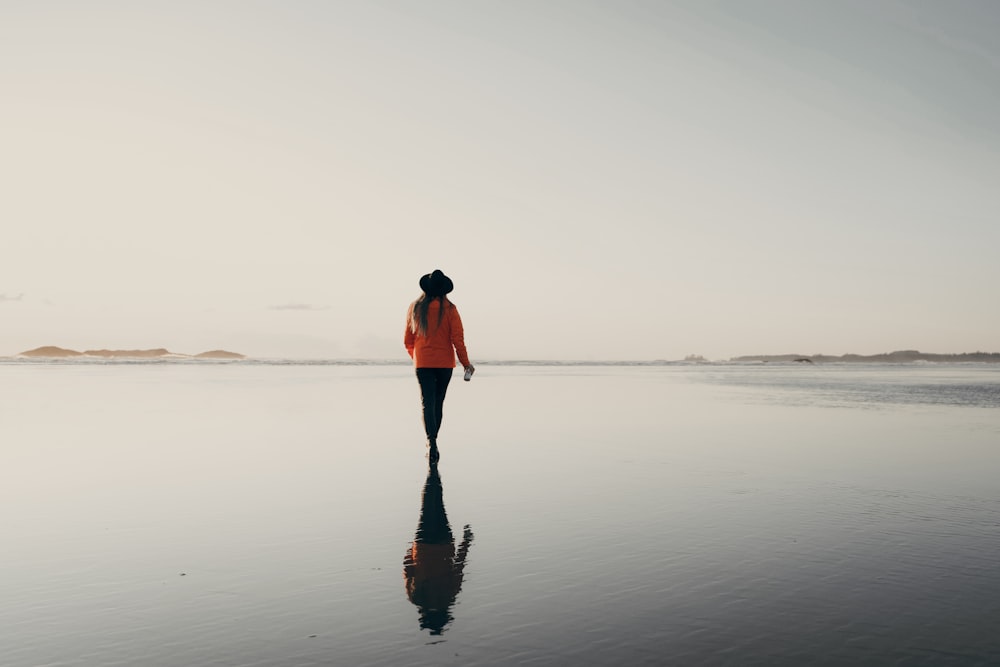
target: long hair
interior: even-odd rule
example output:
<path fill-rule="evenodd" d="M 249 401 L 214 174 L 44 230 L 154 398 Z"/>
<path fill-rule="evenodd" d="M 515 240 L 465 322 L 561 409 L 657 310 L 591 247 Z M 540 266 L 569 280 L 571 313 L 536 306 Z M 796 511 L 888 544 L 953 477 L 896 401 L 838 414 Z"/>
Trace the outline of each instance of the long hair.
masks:
<path fill-rule="evenodd" d="M 438 327 L 443 320 L 445 309 L 452 307 L 450 300 L 445 296 L 428 297 L 426 294 L 422 294 L 418 299 L 411 304 L 408 315 L 409 325 L 411 331 L 419 336 L 426 336 L 428 333 L 428 317 L 430 304 L 435 299 L 440 300 L 440 306 L 438 310 L 437 323 Z"/>

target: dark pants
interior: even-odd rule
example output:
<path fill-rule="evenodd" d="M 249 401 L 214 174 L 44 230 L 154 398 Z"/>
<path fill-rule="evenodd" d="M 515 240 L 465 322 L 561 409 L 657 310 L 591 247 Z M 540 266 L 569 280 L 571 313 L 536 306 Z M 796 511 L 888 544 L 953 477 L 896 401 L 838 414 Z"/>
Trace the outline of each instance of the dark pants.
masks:
<path fill-rule="evenodd" d="M 444 398 L 453 372 L 453 368 L 416 368 L 416 376 L 420 387 L 423 411 L 423 417 L 426 435 L 430 441 L 435 442 L 442 420 Z"/>

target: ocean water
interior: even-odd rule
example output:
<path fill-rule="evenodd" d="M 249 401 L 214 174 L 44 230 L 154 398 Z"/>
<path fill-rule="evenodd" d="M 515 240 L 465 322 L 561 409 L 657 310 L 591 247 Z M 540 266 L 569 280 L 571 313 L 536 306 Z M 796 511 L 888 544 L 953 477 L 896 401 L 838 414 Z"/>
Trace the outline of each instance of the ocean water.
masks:
<path fill-rule="evenodd" d="M 567 665 L 1000 665 L 1000 366 L 970 364 L 855 365 L 739 364 L 598 366 L 481 364 L 468 384 L 456 373 L 447 399 L 436 471 L 425 460 L 416 381 L 408 366 L 268 363 L 42 363 L 0 362 L 0 523 L 4 532 L 0 586 L 0 663 L 6 667 L 74 666 Z"/>

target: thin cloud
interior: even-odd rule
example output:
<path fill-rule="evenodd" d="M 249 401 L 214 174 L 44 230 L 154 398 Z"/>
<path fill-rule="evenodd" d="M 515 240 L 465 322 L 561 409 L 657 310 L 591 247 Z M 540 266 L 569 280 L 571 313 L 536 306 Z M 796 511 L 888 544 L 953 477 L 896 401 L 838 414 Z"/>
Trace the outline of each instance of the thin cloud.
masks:
<path fill-rule="evenodd" d="M 269 306 L 269 310 L 294 311 L 320 311 L 329 309 L 329 306 L 316 306 L 309 304 L 290 303 L 279 305 Z"/>
<path fill-rule="evenodd" d="M 8 296 L 5 292 L 0 295 L 0 303 L 18 301 L 22 301 L 24 294 L 22 293 L 15 296 Z"/>

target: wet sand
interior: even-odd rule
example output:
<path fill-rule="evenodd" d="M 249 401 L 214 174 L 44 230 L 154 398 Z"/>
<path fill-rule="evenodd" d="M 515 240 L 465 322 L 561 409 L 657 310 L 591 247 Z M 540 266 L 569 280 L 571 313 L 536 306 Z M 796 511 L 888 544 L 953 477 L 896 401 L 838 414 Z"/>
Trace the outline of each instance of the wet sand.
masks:
<path fill-rule="evenodd" d="M 149 365 L 5 365 L 0 428 L 5 453 L 0 516 L 7 531 L 0 633 L 5 665 L 113 665 L 878 664 L 994 664 L 1000 661 L 1000 571 L 996 566 L 1000 545 L 998 372 L 974 366 L 892 369 L 713 367 L 480 367 L 471 384 L 456 373 L 446 404 L 437 479 L 428 478 L 415 380 L 406 366 Z"/>

